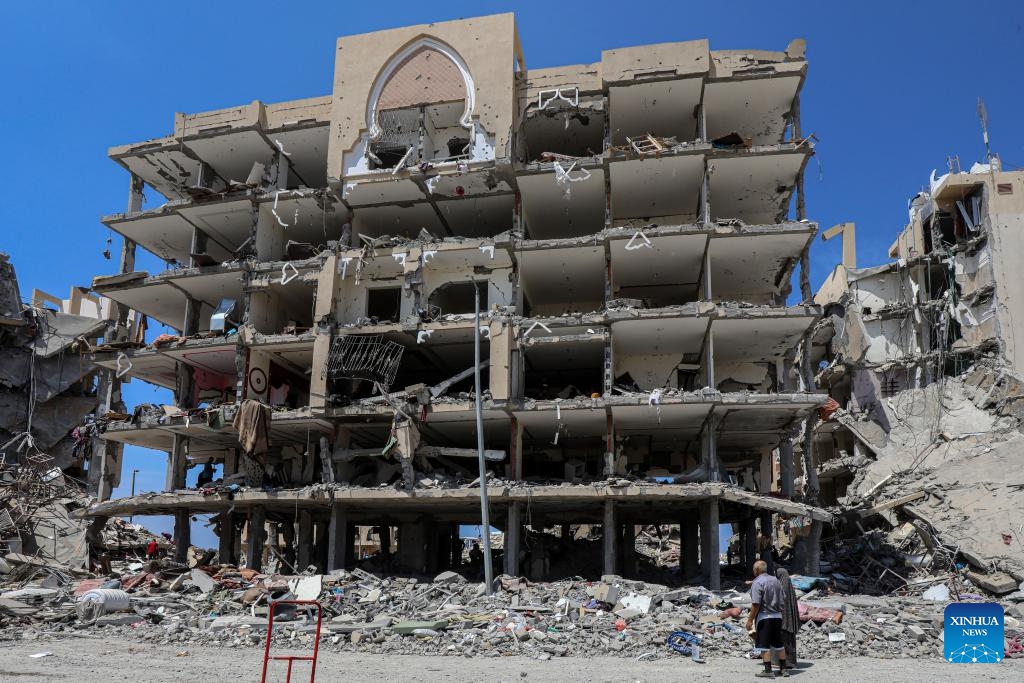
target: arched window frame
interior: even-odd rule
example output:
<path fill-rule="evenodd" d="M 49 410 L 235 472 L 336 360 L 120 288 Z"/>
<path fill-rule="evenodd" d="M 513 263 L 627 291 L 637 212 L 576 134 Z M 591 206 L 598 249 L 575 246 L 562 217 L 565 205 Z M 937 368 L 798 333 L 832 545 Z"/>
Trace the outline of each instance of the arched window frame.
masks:
<path fill-rule="evenodd" d="M 378 139 L 382 132 L 377 123 L 377 105 L 384 88 L 397 68 L 408 58 L 423 48 L 430 48 L 442 54 L 454 63 L 462 76 L 466 89 L 465 109 L 459 120 L 460 125 L 470 131 L 471 137 L 474 130 L 472 115 L 475 108 L 475 90 L 473 81 L 466 63 L 454 49 L 444 43 L 433 38 L 424 36 L 413 41 L 393 55 L 377 77 L 367 103 L 366 118 L 370 141 Z"/>

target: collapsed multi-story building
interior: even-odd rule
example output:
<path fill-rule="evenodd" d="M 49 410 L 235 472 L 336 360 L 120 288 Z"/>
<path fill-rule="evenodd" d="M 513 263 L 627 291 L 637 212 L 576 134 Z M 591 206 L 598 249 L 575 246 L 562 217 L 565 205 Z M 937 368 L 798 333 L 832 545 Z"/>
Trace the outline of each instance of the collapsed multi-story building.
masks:
<path fill-rule="evenodd" d="M 104 403 L 104 372 L 82 357 L 86 350 L 97 342 L 107 330 L 110 304 L 87 293 L 85 288 L 73 287 L 65 300 L 34 288 L 24 301 L 15 271 L 6 254 L 0 253 L 0 573 L 9 573 L 12 564 L 48 565 L 76 570 L 87 569 L 100 555 L 143 548 L 150 538 L 145 530 L 118 520 L 89 529 L 87 521 L 78 516 L 91 502 L 83 482 L 92 468 L 92 442 L 88 435 L 98 407 Z"/>
<path fill-rule="evenodd" d="M 353 566 L 357 529 L 373 528 L 386 561 L 407 571 L 430 572 L 460 564 L 459 526 L 481 523 L 473 385 L 476 297 L 481 301 L 482 428 L 492 523 L 504 533 L 504 571 L 542 578 L 551 571 L 549 548 L 569 539 L 576 524 L 602 525 L 604 573 L 635 574 L 634 528 L 649 523 L 680 525 L 682 575 L 720 585 L 719 524 L 733 523 L 742 538 L 743 560 L 752 560 L 777 514 L 810 533 L 808 566 L 813 566 L 825 511 L 793 500 L 793 437 L 826 398 L 806 391 L 793 369 L 797 346 L 821 315 L 805 284 L 802 305 L 787 305 L 791 279 L 817 230 L 805 217 L 801 174 L 814 149 L 800 127 L 799 95 L 807 70 L 801 39 L 781 51 L 711 51 L 705 39 L 608 50 L 593 64 L 527 70 L 511 13 L 344 37 L 337 42 L 334 89 L 330 96 L 175 116 L 173 135 L 110 149 L 110 157 L 130 172 L 129 207 L 102 222 L 124 238 L 120 273 L 94 279 L 93 289 L 115 303 L 123 329 L 93 356 L 117 384 L 130 377 L 174 390 L 174 406 L 143 406 L 105 420 L 92 516 L 173 514 L 178 552 L 188 546 L 191 514 L 214 514 L 222 562 L 258 564 L 268 544 L 296 568 Z M 167 453 L 166 491 L 107 501 L 126 443 Z M 129 310 L 174 329 L 147 346 L 127 341 Z M 185 488 L 190 466 L 222 465 L 222 478 L 200 490 Z M 163 258 L 169 269 L 157 274 L 134 271 L 137 246 Z M 142 210 L 146 186 L 168 198 L 160 208 Z"/>
<path fill-rule="evenodd" d="M 824 318 L 816 325 L 810 358 L 819 385 L 829 392 L 839 409 L 834 418 L 818 424 L 816 434 L 818 468 L 825 499 L 832 502 L 846 494 L 859 466 L 865 465 L 886 442 L 891 426 L 883 404 L 906 390 L 920 389 L 947 377 L 960 375 L 988 356 L 1013 373 L 1024 371 L 1024 362 L 1014 346 L 1019 330 L 1024 334 L 1024 304 L 1018 291 L 1016 264 L 1021 225 L 1024 220 L 1024 172 L 1003 170 L 995 155 L 964 173 L 953 159 L 948 174 L 930 177 L 928 190 L 917 193 L 909 202 L 908 222 L 888 251 L 894 261 L 869 268 L 856 268 L 854 235 L 845 234 L 844 258 L 816 294 L 815 302 L 824 307 Z"/>

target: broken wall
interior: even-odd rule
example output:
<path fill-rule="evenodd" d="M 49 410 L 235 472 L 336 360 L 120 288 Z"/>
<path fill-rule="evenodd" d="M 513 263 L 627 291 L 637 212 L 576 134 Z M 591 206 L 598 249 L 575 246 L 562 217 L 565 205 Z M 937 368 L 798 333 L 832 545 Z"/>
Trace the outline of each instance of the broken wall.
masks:
<path fill-rule="evenodd" d="M 331 118 L 333 123 L 328 156 L 328 177 L 339 181 L 350 169 L 355 171 L 367 145 L 369 132 L 368 111 L 375 103 L 371 102 L 374 88 L 397 54 L 423 39 L 429 39 L 452 50 L 464 64 L 472 81 L 474 104 L 470 116 L 493 141 L 491 159 L 511 156 L 511 138 L 515 125 L 514 103 L 515 91 L 514 65 L 517 55 L 517 38 L 513 14 L 509 13 L 456 21 L 419 25 L 339 38 L 337 44 Z"/>

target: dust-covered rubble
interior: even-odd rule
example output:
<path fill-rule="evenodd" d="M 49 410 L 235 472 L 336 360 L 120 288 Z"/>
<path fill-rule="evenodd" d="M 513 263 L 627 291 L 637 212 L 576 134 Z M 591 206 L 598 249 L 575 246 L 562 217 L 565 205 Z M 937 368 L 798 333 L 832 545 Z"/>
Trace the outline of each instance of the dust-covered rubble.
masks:
<path fill-rule="evenodd" d="M 643 660 L 684 656 L 667 644 L 672 634 L 687 633 L 703 658 L 751 658 L 752 642 L 742 625 L 751 600 L 743 588 L 714 592 L 698 587 L 673 588 L 606 575 L 600 581 L 566 580 L 542 584 L 504 575 L 496 578 L 493 595 L 487 596 L 484 584 L 450 571 L 431 579 L 382 577 L 360 570 L 293 576 L 260 574 L 250 569 L 214 565 L 190 567 L 162 559 L 141 564 L 125 565 L 119 577 L 79 579 L 39 573 L 31 581 L 7 582 L 0 598 L 0 641 L 29 641 L 94 633 L 176 646 L 213 645 L 236 648 L 262 647 L 265 643 L 270 605 L 281 600 L 316 600 L 323 612 L 321 648 L 379 654 L 420 654 L 489 657 L 517 654 L 541 659 L 606 654 Z M 798 638 L 799 658 L 862 656 L 889 658 L 931 658 L 941 653 L 942 612 L 948 600 L 927 600 L 920 596 L 880 597 L 835 594 L 826 579 L 796 576 L 802 625 Z M 273 647 L 311 648 L 316 628 L 315 609 L 281 603 L 274 610 Z M 1021 652 L 1023 604 L 1007 600 L 1006 607 L 1007 657 Z M 981 595 L 960 594 L 960 600 L 984 600 Z"/>

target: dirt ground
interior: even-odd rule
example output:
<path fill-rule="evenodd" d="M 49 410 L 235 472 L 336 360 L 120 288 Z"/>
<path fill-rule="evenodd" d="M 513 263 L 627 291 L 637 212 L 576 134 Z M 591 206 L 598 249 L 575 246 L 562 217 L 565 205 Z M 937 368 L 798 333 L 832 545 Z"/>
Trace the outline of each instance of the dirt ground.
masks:
<path fill-rule="evenodd" d="M 320 656 L 317 679 L 320 683 L 332 683 L 336 681 L 378 683 L 456 681 L 460 682 L 623 681 L 717 680 L 721 681 L 756 680 L 757 663 L 741 659 L 717 659 L 701 665 L 684 658 L 645 662 L 610 657 L 569 657 L 543 661 L 517 657 L 483 658 L 360 655 L 324 651 Z M 188 681 L 226 683 L 259 683 L 263 650 L 201 647 L 180 648 L 109 639 L 78 637 L 74 638 L 0 644 L 0 682 L 9 683 L 44 681 L 72 681 L 76 683 L 107 683 L 113 681 L 143 681 L 147 683 L 183 683 Z M 962 666 L 935 661 L 858 658 L 808 661 L 792 677 L 804 683 L 812 681 L 879 683 L 894 681 L 962 681 L 966 673 L 976 681 L 1024 681 L 1024 660 L 1012 660 L 995 665 L 971 665 L 969 675 Z M 308 672 L 297 664 L 293 681 L 308 681 Z M 53 652 L 52 656 L 30 658 L 39 652 Z M 269 681 L 284 681 L 283 675 L 267 677 Z"/>

